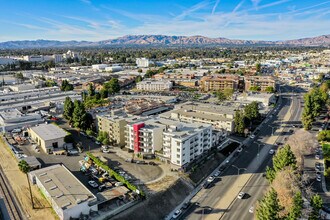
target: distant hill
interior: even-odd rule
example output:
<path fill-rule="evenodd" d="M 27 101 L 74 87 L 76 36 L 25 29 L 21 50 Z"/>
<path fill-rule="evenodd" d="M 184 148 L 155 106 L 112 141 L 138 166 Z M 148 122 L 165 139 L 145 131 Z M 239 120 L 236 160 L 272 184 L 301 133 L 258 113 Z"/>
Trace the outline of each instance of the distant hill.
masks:
<path fill-rule="evenodd" d="M 116 39 L 112 39 L 95 42 L 85 41 L 58 41 L 54 40 L 16 41 L 9 41 L 0 43 L 0 49 L 15 49 L 38 48 L 49 48 L 72 47 L 98 47 L 121 46 L 121 45 L 126 46 L 132 45 L 141 46 L 196 46 L 219 45 L 227 46 L 234 45 L 259 46 L 260 45 L 271 45 L 275 46 L 277 45 L 300 46 L 330 46 L 330 35 L 324 35 L 316 37 L 282 41 L 269 41 L 247 40 L 239 40 L 223 38 L 211 38 L 203 36 L 178 36 L 156 35 L 127 35 Z"/>

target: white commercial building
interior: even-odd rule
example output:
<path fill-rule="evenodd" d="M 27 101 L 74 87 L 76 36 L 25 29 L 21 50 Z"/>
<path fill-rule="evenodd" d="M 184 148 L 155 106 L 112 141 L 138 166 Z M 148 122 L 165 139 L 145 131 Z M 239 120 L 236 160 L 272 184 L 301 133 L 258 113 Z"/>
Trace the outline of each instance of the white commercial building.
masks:
<path fill-rule="evenodd" d="M 57 164 L 44 168 L 30 172 L 29 175 L 31 179 L 33 184 L 36 184 L 42 193 L 48 201 L 60 219 L 62 220 L 79 219 L 83 215 L 89 215 L 93 211 L 98 211 L 98 207 L 96 204 L 97 200 L 96 196 L 91 193 L 91 191 L 86 188 L 65 166 Z"/>
<path fill-rule="evenodd" d="M 105 66 L 105 71 L 114 72 L 118 72 L 123 70 L 123 67 L 116 65 L 118 66 L 112 66 L 108 67 L 110 66 L 106 67 Z"/>
<path fill-rule="evenodd" d="M 64 137 L 68 135 L 68 133 L 64 130 L 57 126 L 52 124 L 42 124 L 37 126 L 29 128 L 29 134 L 32 140 L 33 139 L 44 151 L 44 152 L 48 154 L 53 153 L 53 151 L 63 147 L 64 143 Z"/>
<path fill-rule="evenodd" d="M 151 62 L 146 58 L 136 58 L 136 63 L 138 67 L 149 67 L 149 65 Z"/>
<path fill-rule="evenodd" d="M 106 64 L 94 64 L 96 65 L 92 65 L 92 69 L 95 70 L 105 70 L 106 66 L 107 67 L 109 66 Z"/>
<path fill-rule="evenodd" d="M 248 94 L 242 95 L 237 97 L 237 100 L 244 101 L 248 101 L 252 102 L 255 101 L 260 103 L 264 106 L 262 107 L 266 107 L 272 104 L 276 103 L 276 98 L 274 94 L 270 93 L 250 93 Z"/>
<path fill-rule="evenodd" d="M 16 60 L 12 58 L 0 57 L 0 65 L 12 64 L 16 62 Z"/>
<path fill-rule="evenodd" d="M 19 128 L 20 129 L 24 127 L 30 127 L 38 124 L 43 122 L 43 120 L 41 117 L 41 115 L 36 113 L 22 114 L 19 110 L 15 109 L 7 109 L 9 110 L 0 111 L 0 132 L 4 132 Z"/>
<path fill-rule="evenodd" d="M 160 91 L 169 90 L 173 87 L 173 83 L 170 81 L 155 81 L 150 80 L 146 81 L 142 81 L 137 83 L 137 88 L 138 90 L 155 91 Z"/>

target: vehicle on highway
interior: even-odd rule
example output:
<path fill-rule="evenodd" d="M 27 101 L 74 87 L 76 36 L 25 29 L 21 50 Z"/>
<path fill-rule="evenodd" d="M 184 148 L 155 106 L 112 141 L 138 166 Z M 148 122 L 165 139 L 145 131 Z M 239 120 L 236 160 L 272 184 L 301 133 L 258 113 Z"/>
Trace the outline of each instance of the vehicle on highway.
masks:
<path fill-rule="evenodd" d="M 98 185 L 95 181 L 91 180 L 92 181 L 88 181 L 88 183 L 91 187 L 96 188 L 98 188 Z"/>
<path fill-rule="evenodd" d="M 275 151 L 274 149 L 270 149 L 269 152 L 270 155 L 272 155 L 276 152 Z"/>
<path fill-rule="evenodd" d="M 213 182 L 215 178 L 212 176 L 210 176 L 207 180 L 207 182 Z"/>
<path fill-rule="evenodd" d="M 252 134 L 250 137 L 250 139 L 254 139 L 255 137 L 256 136 Z"/>
<path fill-rule="evenodd" d="M 240 192 L 237 197 L 239 199 L 243 199 L 246 193 L 244 192 Z"/>
<path fill-rule="evenodd" d="M 251 206 L 249 210 L 249 213 L 253 213 L 254 211 L 254 206 Z"/>
<path fill-rule="evenodd" d="M 216 171 L 214 174 L 215 177 L 217 177 L 222 173 L 220 171 Z"/>
<path fill-rule="evenodd" d="M 242 152 L 243 148 L 241 147 L 240 146 L 237 150 L 237 152 L 240 152 L 238 153 Z"/>
<path fill-rule="evenodd" d="M 182 212 L 182 210 L 180 209 L 176 211 L 175 212 L 172 217 L 174 219 L 178 218 L 181 214 Z"/>

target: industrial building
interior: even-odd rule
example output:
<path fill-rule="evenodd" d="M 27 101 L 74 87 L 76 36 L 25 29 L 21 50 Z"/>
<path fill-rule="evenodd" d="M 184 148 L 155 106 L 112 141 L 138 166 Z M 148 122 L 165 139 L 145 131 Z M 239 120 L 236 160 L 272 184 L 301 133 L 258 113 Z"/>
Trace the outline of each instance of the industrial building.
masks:
<path fill-rule="evenodd" d="M 30 137 L 38 144 L 45 153 L 49 154 L 53 153 L 53 151 L 63 147 L 64 143 L 64 137 L 68 135 L 68 133 L 64 130 L 57 126 L 52 124 L 42 124 L 37 126 L 28 129 Z"/>
<path fill-rule="evenodd" d="M 58 164 L 30 172 L 29 175 L 31 179 L 33 184 L 36 184 L 45 197 L 51 205 L 54 210 L 58 216 L 62 220 L 69 220 L 73 218 L 79 219 L 82 215 L 88 215 L 92 212 L 98 210 L 98 206 L 96 205 L 97 199 L 68 169 L 64 166 Z"/>

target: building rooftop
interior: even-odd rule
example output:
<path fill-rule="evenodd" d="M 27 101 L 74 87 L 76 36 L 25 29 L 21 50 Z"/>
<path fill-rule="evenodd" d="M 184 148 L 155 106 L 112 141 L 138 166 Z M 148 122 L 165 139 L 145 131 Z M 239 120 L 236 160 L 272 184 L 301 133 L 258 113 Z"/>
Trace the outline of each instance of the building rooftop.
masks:
<path fill-rule="evenodd" d="M 169 112 L 171 113 L 175 113 L 186 116 L 187 117 L 197 118 L 201 118 L 213 121 L 233 121 L 233 119 L 228 118 L 221 116 L 218 115 L 205 113 L 201 112 L 191 111 L 187 111 L 183 109 L 179 109 Z"/>
<path fill-rule="evenodd" d="M 4 121 L 10 119 L 17 118 L 22 116 L 22 114 L 19 110 L 15 109 L 7 109 L 9 110 L 1 111 L 0 112 L 0 116 Z"/>
<path fill-rule="evenodd" d="M 42 139 L 46 141 L 49 140 L 51 140 L 59 138 L 64 138 L 67 134 L 68 133 L 64 130 L 55 125 L 51 124 L 43 124 L 33 127 L 29 128 L 32 130 Z"/>
<path fill-rule="evenodd" d="M 65 166 L 57 164 L 49 167 L 30 172 L 29 175 L 34 176 L 38 179 L 49 195 L 53 199 L 57 206 L 63 209 L 69 209 L 82 202 L 88 201 L 92 202 L 96 201 L 96 197 L 71 173 Z"/>

